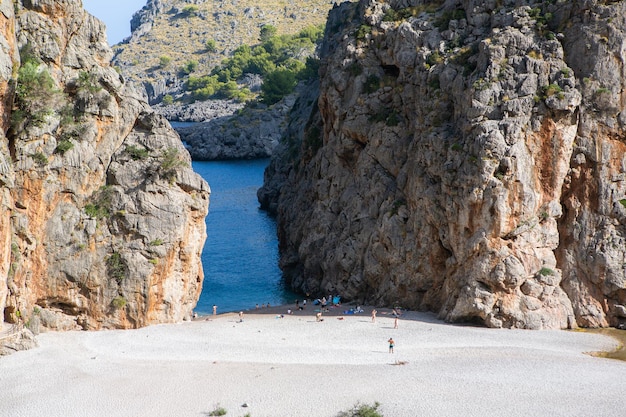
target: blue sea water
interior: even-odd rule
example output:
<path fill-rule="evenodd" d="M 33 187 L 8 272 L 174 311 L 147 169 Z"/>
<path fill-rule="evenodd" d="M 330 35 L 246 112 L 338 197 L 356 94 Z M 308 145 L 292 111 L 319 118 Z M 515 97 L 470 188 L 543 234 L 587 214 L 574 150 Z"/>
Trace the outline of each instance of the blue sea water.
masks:
<path fill-rule="evenodd" d="M 207 229 L 207 238 L 202 254 L 202 262 L 205 275 L 202 292 L 195 311 L 199 314 L 211 314 L 213 305 L 218 305 L 218 313 L 250 309 L 268 302 L 275 305 L 294 301 L 298 297 L 283 286 L 282 274 L 278 266 L 278 245 L 275 219 L 260 209 L 256 194 L 263 181 L 263 173 L 270 160 L 266 160 L 228 161 L 193 162 L 193 169 L 197 172 L 209 183 L 211 190 L 209 213 L 206 219 Z"/>

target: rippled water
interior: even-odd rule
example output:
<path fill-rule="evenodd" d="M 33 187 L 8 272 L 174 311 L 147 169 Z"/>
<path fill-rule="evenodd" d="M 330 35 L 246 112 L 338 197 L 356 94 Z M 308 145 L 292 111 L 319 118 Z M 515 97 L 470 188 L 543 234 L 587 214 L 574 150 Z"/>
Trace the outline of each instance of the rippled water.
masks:
<path fill-rule="evenodd" d="M 281 271 L 278 267 L 278 246 L 275 220 L 259 208 L 256 192 L 263 182 L 263 172 L 270 160 L 193 162 L 193 169 L 209 182 L 211 189 L 209 214 L 206 220 L 208 237 L 202 254 L 202 260 L 205 276 L 202 293 L 195 311 L 201 314 L 211 313 L 213 304 L 218 305 L 218 313 L 254 308 L 256 304 L 270 303 L 274 305 L 293 301 L 297 296 L 283 287 Z"/>

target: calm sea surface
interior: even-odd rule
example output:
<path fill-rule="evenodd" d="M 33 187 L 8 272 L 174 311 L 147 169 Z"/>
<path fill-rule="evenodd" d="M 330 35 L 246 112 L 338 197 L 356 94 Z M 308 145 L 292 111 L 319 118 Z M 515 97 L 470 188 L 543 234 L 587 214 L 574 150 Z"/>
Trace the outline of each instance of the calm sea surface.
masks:
<path fill-rule="evenodd" d="M 205 275 L 202 293 L 195 311 L 200 314 L 211 314 L 213 304 L 218 305 L 218 313 L 243 310 L 268 303 L 275 305 L 294 301 L 298 296 L 283 288 L 281 271 L 278 267 L 278 248 L 275 219 L 259 208 L 256 192 L 263 182 L 263 171 L 270 161 L 266 159 L 249 161 L 229 161 L 193 162 L 193 168 L 209 183 L 211 190 L 209 213 L 206 220 L 208 235 L 202 255 L 202 261 Z"/>

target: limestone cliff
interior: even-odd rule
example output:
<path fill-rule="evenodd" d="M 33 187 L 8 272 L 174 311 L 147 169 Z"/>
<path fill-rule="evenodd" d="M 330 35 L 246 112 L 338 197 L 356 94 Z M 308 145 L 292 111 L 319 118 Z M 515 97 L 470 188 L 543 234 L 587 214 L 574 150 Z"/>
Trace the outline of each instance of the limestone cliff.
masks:
<path fill-rule="evenodd" d="M 13 2 L 2 0 L 0 4 L 0 102 L 3 126 L 0 147 L 0 304 L 7 322 L 23 321 L 33 328 L 72 329 L 131 328 L 156 323 L 179 321 L 190 316 L 200 294 L 203 277 L 200 255 L 206 234 L 204 219 L 208 210 L 209 187 L 191 168 L 189 156 L 167 121 L 153 112 L 139 94 L 130 87 L 109 63 L 113 54 L 106 41 L 103 23 L 83 11 L 81 0 L 33 0 Z"/>
<path fill-rule="evenodd" d="M 626 3 L 611 1 L 477 1 L 366 0 L 334 8 L 328 21 L 319 99 L 298 143 L 286 137 L 281 159 L 276 159 L 266 175 L 269 186 L 260 192 L 265 206 L 277 208 L 282 267 L 294 288 L 313 294 L 336 293 L 361 302 L 434 311 L 449 322 L 474 321 L 493 327 L 552 328 L 626 325 L 626 196 L 625 121 Z"/>
<path fill-rule="evenodd" d="M 238 112 L 229 116 L 215 117 L 208 121 L 189 127 L 176 127 L 177 131 L 194 160 L 217 160 L 269 158 L 273 152 L 285 130 L 285 124 L 296 97 L 301 92 L 299 91 L 284 98 L 270 107 L 259 102 L 245 107 Z"/>

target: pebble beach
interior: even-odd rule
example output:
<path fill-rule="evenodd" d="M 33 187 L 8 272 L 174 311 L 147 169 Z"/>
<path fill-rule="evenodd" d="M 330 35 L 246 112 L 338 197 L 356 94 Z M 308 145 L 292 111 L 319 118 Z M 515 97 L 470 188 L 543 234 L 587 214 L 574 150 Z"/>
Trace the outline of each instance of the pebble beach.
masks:
<path fill-rule="evenodd" d="M 371 321 L 371 307 L 353 315 L 342 305 L 323 312 L 321 321 L 316 320 L 315 306 L 299 311 L 292 305 L 245 311 L 242 322 L 237 312 L 204 317 L 189 322 L 151 326 L 137 330 L 86 332 L 50 332 L 38 335 L 39 347 L 0 358 L 0 416 L 15 417 L 48 416 L 70 417 L 155 416 L 207 416 L 221 408 L 230 416 L 269 417 L 331 417 L 356 405 L 380 403 L 379 412 L 386 417 L 447 416 L 622 416 L 626 406 L 622 385 L 626 378 L 626 362 L 594 357 L 588 352 L 613 350 L 619 345 L 612 337 L 575 331 L 533 331 L 484 328 L 446 324 L 427 313 L 403 312 L 395 329 L 391 310 L 379 309 L 375 322 Z M 395 350 L 390 354 L 387 341 L 394 338 Z"/>

